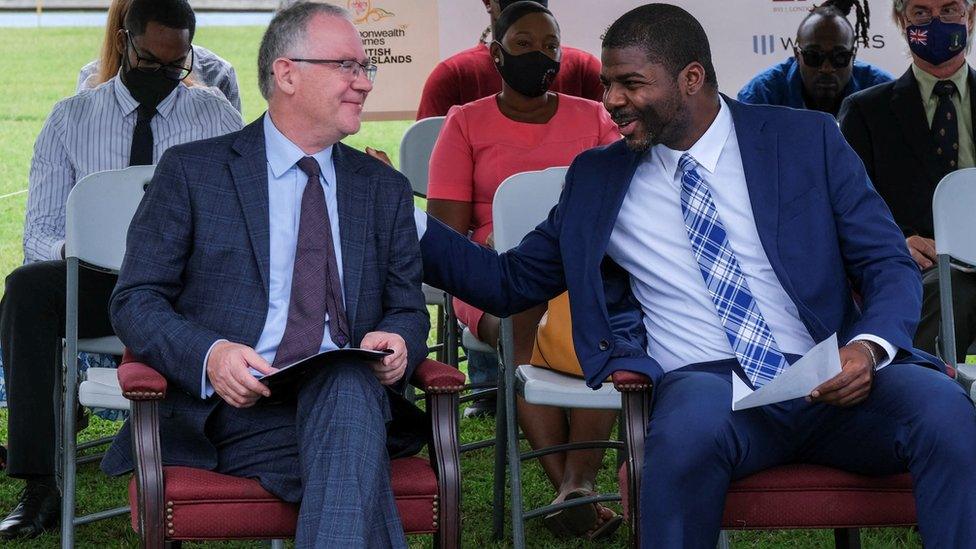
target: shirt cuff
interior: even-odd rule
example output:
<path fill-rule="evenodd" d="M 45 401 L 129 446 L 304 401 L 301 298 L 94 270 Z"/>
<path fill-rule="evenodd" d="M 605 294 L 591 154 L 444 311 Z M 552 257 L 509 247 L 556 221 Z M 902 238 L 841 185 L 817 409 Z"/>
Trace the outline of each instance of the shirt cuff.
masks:
<path fill-rule="evenodd" d="M 863 340 L 875 343 L 882 347 L 886 351 L 887 355 L 886 359 L 879 362 L 875 369 L 875 370 L 879 370 L 892 362 L 897 351 L 895 347 L 885 339 L 869 334 L 859 334 L 851 339 L 848 343 L 849 344 L 857 340 Z"/>
<path fill-rule="evenodd" d="M 60 260 L 65 258 L 62 255 L 62 250 L 65 244 L 65 240 L 62 239 L 54 242 L 52 246 L 50 251 L 50 255 L 49 259 L 56 260 Z"/>
<path fill-rule="evenodd" d="M 427 213 L 416 206 L 414 208 L 414 219 L 418 235 L 418 240 L 422 239 L 426 231 L 427 227 Z"/>
<path fill-rule="evenodd" d="M 219 343 L 229 341 L 225 339 L 218 339 L 211 345 L 206 354 L 203 363 L 201 386 L 201 398 L 205 400 L 214 394 L 215 391 L 212 385 L 211 385 L 207 376 L 207 366 L 209 359 L 209 357 L 214 347 Z"/>

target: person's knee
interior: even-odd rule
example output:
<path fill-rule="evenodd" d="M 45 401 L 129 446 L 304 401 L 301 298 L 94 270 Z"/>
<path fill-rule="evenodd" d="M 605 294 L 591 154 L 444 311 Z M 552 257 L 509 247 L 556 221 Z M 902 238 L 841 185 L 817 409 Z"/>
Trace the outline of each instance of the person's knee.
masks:
<path fill-rule="evenodd" d="M 961 388 L 953 383 L 946 383 L 931 391 L 926 391 L 926 397 L 917 404 L 913 424 L 915 434 L 914 438 L 921 447 L 915 449 L 927 455 L 937 455 L 947 463 L 961 464 L 976 459 L 976 409 Z"/>
<path fill-rule="evenodd" d="M 34 310 L 43 303 L 44 297 L 49 296 L 58 291 L 63 291 L 64 282 L 60 280 L 60 287 L 52 287 L 57 283 L 49 274 L 50 267 L 44 263 L 34 263 L 20 266 L 12 271 L 5 280 L 4 307 L 11 307 L 18 309 Z"/>
<path fill-rule="evenodd" d="M 731 420 L 728 415 L 703 413 L 705 414 L 683 414 L 663 422 L 657 422 L 652 418 L 646 443 L 646 462 L 649 468 L 662 475 L 667 475 L 674 482 L 682 483 L 682 479 L 699 474 L 705 469 L 730 462 L 733 458 L 731 453 L 734 446 Z"/>

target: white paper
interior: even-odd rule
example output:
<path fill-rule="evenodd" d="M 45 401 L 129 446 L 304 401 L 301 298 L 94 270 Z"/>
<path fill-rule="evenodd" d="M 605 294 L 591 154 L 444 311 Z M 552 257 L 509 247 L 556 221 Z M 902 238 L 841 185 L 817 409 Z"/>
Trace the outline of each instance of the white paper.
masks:
<path fill-rule="evenodd" d="M 836 333 L 815 346 L 804 356 L 759 389 L 754 391 L 736 373 L 732 373 L 732 410 L 736 411 L 808 396 L 813 389 L 840 373 L 841 369 Z"/>

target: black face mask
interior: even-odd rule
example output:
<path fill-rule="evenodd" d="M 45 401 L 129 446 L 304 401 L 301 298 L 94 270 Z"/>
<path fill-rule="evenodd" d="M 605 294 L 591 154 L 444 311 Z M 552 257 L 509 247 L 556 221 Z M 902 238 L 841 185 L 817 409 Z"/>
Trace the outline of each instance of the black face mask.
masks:
<path fill-rule="evenodd" d="M 496 41 L 502 56 L 502 63 L 496 62 L 496 67 L 504 81 L 515 91 L 528 97 L 537 97 L 546 93 L 558 73 L 560 66 L 560 62 L 554 60 L 540 51 L 533 51 L 518 55 L 513 55 L 507 52 L 503 46 Z"/>
<path fill-rule="evenodd" d="M 166 77 L 161 70 L 154 72 L 147 72 L 131 67 L 127 52 L 123 57 L 123 70 L 121 75 L 122 81 L 134 99 L 141 105 L 155 107 L 172 92 L 180 82 Z"/>

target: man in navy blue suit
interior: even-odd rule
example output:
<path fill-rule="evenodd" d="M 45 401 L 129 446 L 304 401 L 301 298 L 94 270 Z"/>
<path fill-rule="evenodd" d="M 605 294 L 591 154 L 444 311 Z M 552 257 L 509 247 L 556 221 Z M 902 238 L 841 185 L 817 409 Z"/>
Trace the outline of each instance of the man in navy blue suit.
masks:
<path fill-rule="evenodd" d="M 113 326 L 129 350 L 165 375 L 171 386 L 160 408 L 163 463 L 196 467 L 259 480 L 267 490 L 288 501 L 301 502 L 296 539 L 298 547 L 407 547 L 391 489 L 388 452 L 416 451 L 416 440 L 387 436 L 387 422 L 411 411 L 400 393 L 413 368 L 425 355 L 429 323 L 420 286 L 421 268 L 410 185 L 400 173 L 338 141 L 360 129 L 360 113 L 376 72 L 347 13 L 329 4 L 301 3 L 278 13 L 267 28 L 259 53 L 259 84 L 268 104 L 267 114 L 237 133 L 170 149 L 163 157 L 129 230 L 126 255 L 111 304 Z M 270 391 L 254 377 L 322 351 L 350 346 L 394 351 L 380 363 L 349 362 L 318 369 L 305 379 L 291 402 L 252 406 Z M 129 429 L 125 427 L 106 456 L 102 468 L 116 475 L 132 468 Z"/>
<path fill-rule="evenodd" d="M 976 540 L 976 417 L 972 403 L 935 360 L 911 347 L 921 299 L 921 279 L 897 226 L 829 114 L 741 104 L 719 94 L 705 31 L 691 15 L 676 6 L 650 3 L 624 14 L 605 33 L 602 56 L 606 104 L 625 139 L 581 154 L 570 168 L 561 198 L 548 217 L 514 249 L 497 257 L 429 219 L 422 242 L 426 281 L 492 313 L 506 316 L 569 290 L 575 348 L 590 386 L 599 386 L 613 370 L 644 372 L 655 381 L 655 398 L 649 421 L 641 499 L 643 542 L 646 547 L 715 547 L 729 482 L 787 461 L 818 463 L 871 475 L 910 471 L 914 479 L 920 531 L 927 546 L 954 547 Z M 840 340 L 841 373 L 812 391 L 809 397 L 732 413 L 731 375 L 738 375 L 758 388 L 834 332 Z"/>

